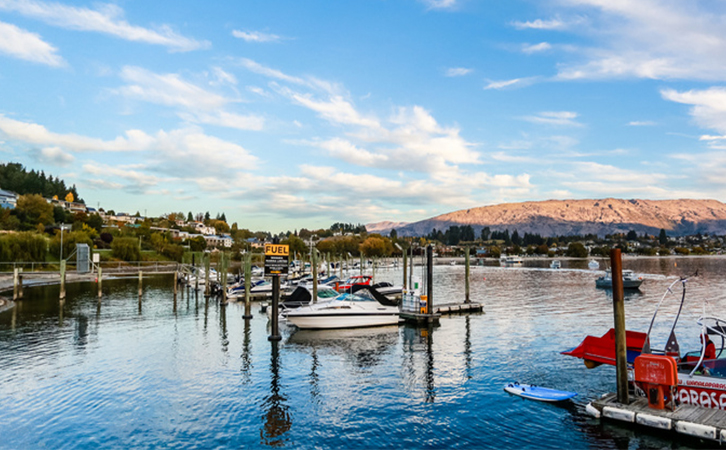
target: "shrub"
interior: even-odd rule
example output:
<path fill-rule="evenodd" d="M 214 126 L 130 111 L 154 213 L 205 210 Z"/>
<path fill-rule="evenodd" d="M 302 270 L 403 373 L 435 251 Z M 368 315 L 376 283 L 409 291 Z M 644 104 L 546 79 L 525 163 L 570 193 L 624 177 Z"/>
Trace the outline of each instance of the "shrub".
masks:
<path fill-rule="evenodd" d="M 112 254 L 113 257 L 126 261 L 141 261 L 141 255 L 139 247 L 139 241 L 135 238 L 125 237 L 123 238 L 115 238 L 111 244 Z"/>
<path fill-rule="evenodd" d="M 41 235 L 31 232 L 21 232 L 0 236 L 0 261 L 5 262 L 44 262 L 47 254 L 47 239 Z"/>

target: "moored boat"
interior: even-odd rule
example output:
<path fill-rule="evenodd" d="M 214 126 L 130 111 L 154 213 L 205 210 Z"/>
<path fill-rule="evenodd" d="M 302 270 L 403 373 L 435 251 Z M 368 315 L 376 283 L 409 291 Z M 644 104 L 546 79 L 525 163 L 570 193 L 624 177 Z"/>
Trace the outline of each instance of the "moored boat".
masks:
<path fill-rule="evenodd" d="M 558 260 L 553 260 L 550 265 L 549 267 L 552 269 L 560 269 L 561 267 L 561 262 Z"/>
<path fill-rule="evenodd" d="M 306 306 L 284 311 L 283 316 L 288 322 L 302 329 L 333 329 L 367 327 L 390 325 L 396 325 L 399 321 L 399 308 L 392 303 L 382 302 L 364 290 L 354 294 L 346 293 L 341 294 L 329 301 Z"/>
<path fill-rule="evenodd" d="M 631 270 L 622 270 L 623 289 L 638 289 L 641 285 L 643 280 L 642 276 L 637 275 Z M 600 288 L 611 289 L 613 285 L 612 282 L 612 273 L 611 269 L 607 269 L 605 275 L 601 276 L 596 279 L 596 287 Z"/>

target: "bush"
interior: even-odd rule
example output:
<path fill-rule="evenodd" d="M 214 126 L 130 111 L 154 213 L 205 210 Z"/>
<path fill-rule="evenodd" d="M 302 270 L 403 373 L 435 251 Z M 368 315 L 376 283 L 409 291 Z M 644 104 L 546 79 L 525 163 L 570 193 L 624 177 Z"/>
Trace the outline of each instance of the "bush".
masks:
<path fill-rule="evenodd" d="M 180 245 L 175 244 L 171 244 L 166 246 L 161 253 L 163 255 L 171 260 L 178 262 L 182 262 L 182 260 L 184 253 L 184 248 Z"/>
<path fill-rule="evenodd" d="M 111 245 L 112 253 L 112 257 L 126 261 L 141 261 L 141 255 L 139 247 L 139 241 L 135 238 L 125 237 L 123 238 L 118 238 L 114 239 Z"/>
<path fill-rule="evenodd" d="M 41 235 L 31 232 L 22 232 L 20 233 L 7 234 L 0 236 L 0 261 L 5 262 L 44 262 L 47 254 L 47 239 Z"/>
<path fill-rule="evenodd" d="M 575 257 L 584 258 L 588 256 L 588 252 L 584 245 L 578 242 L 574 242 L 569 244 L 566 254 L 566 256 L 571 257 Z"/>
<path fill-rule="evenodd" d="M 92 248 L 94 243 L 87 233 L 83 231 L 63 232 L 63 256 L 65 260 L 76 249 L 76 244 L 83 243 L 87 244 Z M 52 239 L 50 243 L 50 254 L 56 258 L 60 257 L 60 250 L 61 236 L 60 231 L 57 231 L 55 236 Z"/>
<path fill-rule="evenodd" d="M 689 249 L 682 247 L 676 247 L 674 250 L 674 252 L 678 255 L 689 255 L 690 253 Z"/>

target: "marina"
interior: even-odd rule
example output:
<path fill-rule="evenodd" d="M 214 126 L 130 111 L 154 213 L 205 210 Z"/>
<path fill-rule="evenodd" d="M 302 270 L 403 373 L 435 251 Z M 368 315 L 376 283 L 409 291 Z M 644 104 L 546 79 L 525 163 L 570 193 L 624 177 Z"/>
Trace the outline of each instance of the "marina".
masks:
<path fill-rule="evenodd" d="M 623 448 L 710 446 L 692 437 L 632 430 L 609 419 L 603 422 L 589 415 L 585 408 L 615 387 L 614 368 L 606 365 L 590 371 L 579 360 L 559 354 L 592 331 L 612 328 L 612 293 L 595 288 L 586 260 L 568 262 L 563 269 L 551 270 L 548 260 L 524 260 L 524 266 L 513 270 L 492 265 L 471 267 L 471 301 L 484 305 L 485 313 L 441 315 L 439 327 L 392 326 L 338 330 L 300 330 L 281 324 L 281 342 L 268 342 L 269 321 L 254 301 L 253 317 L 245 321 L 243 303 L 223 303 L 181 288 L 174 303 L 171 275 L 144 277 L 144 294 L 139 301 L 136 280 L 105 280 L 103 298 L 99 303 L 93 283 L 69 283 L 67 301 L 58 303 L 58 286 L 26 288 L 25 298 L 0 315 L 0 419 L 5 425 L 4 439 L 8 448 L 45 447 L 175 447 L 392 448 L 561 448 L 564 442 L 574 448 Z M 645 277 L 641 290 L 625 294 L 627 328 L 647 329 L 649 319 L 641 311 L 654 309 L 664 290 L 678 275 L 699 270 L 699 277 L 689 282 L 690 296 L 708 295 L 713 308 L 726 308 L 723 258 L 638 258 L 627 263 Z M 464 301 L 464 267 L 445 264 L 434 266 L 435 306 Z M 514 380 L 578 393 L 576 397 L 557 405 L 509 397 L 501 387 Z M 682 318 L 685 329 L 679 336 L 682 348 L 698 348 L 697 311 L 687 310 Z M 377 281 L 399 282 L 403 275 L 399 269 L 377 271 Z M 664 339 L 670 329 L 658 324 L 653 333 Z M 678 308 L 664 304 L 663 314 L 675 314 Z M 524 424 L 532 433 L 518 432 Z"/>

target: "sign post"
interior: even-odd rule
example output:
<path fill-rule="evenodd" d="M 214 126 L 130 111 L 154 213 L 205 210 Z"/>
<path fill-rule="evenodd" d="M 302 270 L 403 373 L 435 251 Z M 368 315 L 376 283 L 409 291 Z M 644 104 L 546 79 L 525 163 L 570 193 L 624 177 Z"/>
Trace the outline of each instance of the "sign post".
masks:
<path fill-rule="evenodd" d="M 265 244 L 265 276 L 272 276 L 272 303 L 271 334 L 267 339 L 271 341 L 280 341 L 281 337 L 279 331 L 279 307 L 280 285 L 280 276 L 288 274 L 289 266 L 289 246 L 279 244 L 276 238 L 273 244 Z"/>

